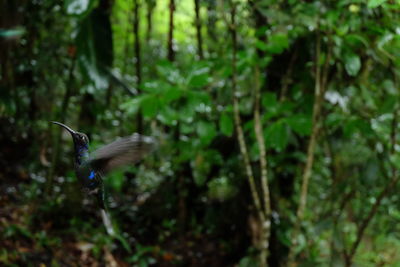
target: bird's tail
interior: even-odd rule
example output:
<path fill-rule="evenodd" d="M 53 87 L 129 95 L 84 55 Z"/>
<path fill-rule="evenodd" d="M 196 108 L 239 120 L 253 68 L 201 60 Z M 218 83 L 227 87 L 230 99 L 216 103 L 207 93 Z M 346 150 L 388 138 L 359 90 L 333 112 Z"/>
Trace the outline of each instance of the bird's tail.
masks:
<path fill-rule="evenodd" d="M 115 231 L 112 225 L 109 213 L 104 209 L 101 209 L 101 214 L 104 226 L 105 226 L 107 233 L 111 236 L 115 236 Z"/>

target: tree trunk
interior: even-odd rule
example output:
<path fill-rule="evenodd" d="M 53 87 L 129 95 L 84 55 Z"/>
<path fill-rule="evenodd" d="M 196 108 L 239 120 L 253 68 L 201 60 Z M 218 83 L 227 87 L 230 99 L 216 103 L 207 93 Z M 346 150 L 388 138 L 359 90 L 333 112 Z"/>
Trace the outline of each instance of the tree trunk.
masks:
<path fill-rule="evenodd" d="M 203 45 L 201 29 L 200 9 L 200 0 L 194 0 L 195 8 L 195 23 L 197 36 L 198 50 L 198 54 L 200 59 L 202 60 L 203 58 Z"/>
<path fill-rule="evenodd" d="M 170 62 L 174 61 L 175 57 L 175 53 L 173 47 L 173 41 L 174 23 L 174 16 L 175 6 L 175 2 L 174 0 L 170 0 L 169 9 L 170 13 L 169 14 L 169 24 L 168 41 L 167 48 L 168 52 L 168 56 L 167 57 Z"/>
<path fill-rule="evenodd" d="M 58 164 L 60 156 L 60 145 L 62 134 L 62 130 L 60 127 L 56 127 L 56 136 L 54 140 L 54 150 L 52 154 L 51 166 L 48 173 L 45 191 L 47 195 L 51 195 L 54 180 L 55 168 Z M 72 88 L 72 84 L 74 77 L 73 73 L 75 68 L 76 59 L 75 56 L 72 60 L 71 65 L 69 71 L 68 80 L 66 83 L 66 89 L 62 103 L 61 108 L 58 112 L 59 112 L 58 119 L 59 117 L 59 122 L 64 123 L 66 119 L 67 115 L 68 108 L 71 96 L 73 91 Z"/>
<path fill-rule="evenodd" d="M 147 29 L 146 37 L 147 45 L 151 39 L 153 26 L 152 24 L 153 12 L 156 5 L 156 0 L 147 0 L 147 15 L 146 13 Z"/>
<path fill-rule="evenodd" d="M 137 90 L 140 95 L 140 90 L 142 82 L 142 76 L 141 55 L 141 49 L 139 32 L 140 22 L 139 11 L 140 5 L 139 0 L 134 0 L 134 15 L 133 28 L 135 43 L 134 42 L 134 47 L 136 62 L 135 66 L 137 82 Z M 143 130 L 143 120 L 142 113 L 139 111 L 137 114 L 136 120 L 137 126 L 137 130 L 140 134 Z"/>

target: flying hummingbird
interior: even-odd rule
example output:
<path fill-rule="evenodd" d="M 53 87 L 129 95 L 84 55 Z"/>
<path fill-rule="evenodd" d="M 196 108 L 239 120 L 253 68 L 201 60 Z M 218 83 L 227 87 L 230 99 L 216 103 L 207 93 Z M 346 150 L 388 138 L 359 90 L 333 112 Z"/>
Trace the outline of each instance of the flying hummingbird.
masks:
<path fill-rule="evenodd" d="M 68 131 L 73 138 L 75 154 L 75 172 L 78 179 L 82 185 L 83 189 L 87 194 L 96 196 L 98 203 L 102 210 L 106 209 L 104 193 L 103 177 L 112 170 L 121 166 L 135 163 L 141 159 L 147 154 L 152 151 L 155 145 L 154 139 L 150 137 L 140 135 L 136 133 L 130 136 L 124 137 L 104 146 L 89 154 L 89 140 L 86 134 L 75 131 L 63 124 L 58 122 L 52 121 L 52 123 L 59 125 Z"/>

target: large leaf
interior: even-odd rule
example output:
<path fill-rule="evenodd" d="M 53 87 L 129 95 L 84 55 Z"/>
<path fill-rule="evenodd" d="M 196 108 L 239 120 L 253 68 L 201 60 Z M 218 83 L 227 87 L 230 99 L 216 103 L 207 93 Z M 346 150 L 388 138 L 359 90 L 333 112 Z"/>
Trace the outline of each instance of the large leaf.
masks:
<path fill-rule="evenodd" d="M 399 153 L 392 155 L 390 158 L 391 163 L 398 169 L 400 169 L 400 154 Z"/>
<path fill-rule="evenodd" d="M 67 0 L 63 3 L 66 11 L 68 13 L 66 14 L 79 16 L 84 15 L 89 12 L 94 5 L 96 1 L 92 0 Z"/>
<path fill-rule="evenodd" d="M 216 135 L 216 130 L 214 124 L 210 122 L 205 121 L 201 121 L 197 123 L 197 132 L 201 140 L 204 145 L 208 145 Z"/>
<path fill-rule="evenodd" d="M 176 124 L 179 118 L 178 114 L 176 110 L 172 108 L 167 105 L 166 105 L 159 109 L 157 118 L 163 123 L 167 125 L 171 126 Z"/>
<path fill-rule="evenodd" d="M 225 113 L 223 113 L 220 118 L 219 123 L 220 129 L 223 134 L 227 136 L 231 136 L 233 132 L 234 125 L 232 117 Z"/>
<path fill-rule="evenodd" d="M 264 93 L 262 97 L 262 103 L 264 107 L 265 108 L 267 109 L 276 108 L 276 107 L 278 103 L 276 94 L 271 92 L 266 92 L 268 93 Z"/>
<path fill-rule="evenodd" d="M 369 0 L 368 3 L 368 8 L 375 8 L 381 5 L 387 1 L 388 0 Z"/>
<path fill-rule="evenodd" d="M 208 73 L 197 73 L 191 77 L 189 81 L 189 86 L 194 87 L 202 87 L 208 84 Z"/>
<path fill-rule="evenodd" d="M 359 57 L 355 54 L 351 54 L 351 55 L 346 56 L 345 61 L 345 68 L 347 73 L 351 76 L 356 76 L 358 73 L 361 67 L 361 61 Z"/>
<path fill-rule="evenodd" d="M 271 35 L 269 38 L 267 46 L 267 51 L 273 54 L 279 54 L 283 52 L 289 46 L 289 42 L 287 34 L 283 33 L 277 33 L 279 34 Z"/>
<path fill-rule="evenodd" d="M 135 114 L 138 110 L 144 97 L 146 97 L 146 95 L 141 95 L 139 96 L 129 100 L 126 102 L 121 104 L 120 107 L 121 109 L 125 111 L 130 115 Z"/>
<path fill-rule="evenodd" d="M 85 17 L 79 25 L 78 32 L 76 39 L 78 61 L 84 75 L 88 82 L 93 84 L 96 88 L 103 89 L 107 88 L 108 84 L 108 75 L 106 71 L 107 69 L 111 68 L 113 59 L 113 52 L 112 33 L 110 19 L 107 11 L 96 7 L 87 17 Z"/>
<path fill-rule="evenodd" d="M 169 104 L 171 102 L 180 98 L 182 94 L 182 90 L 176 87 L 170 86 L 171 87 L 166 87 L 165 91 L 163 93 L 163 100 L 165 104 Z"/>
<path fill-rule="evenodd" d="M 277 149 L 278 151 L 282 151 L 287 145 L 288 141 L 288 134 L 286 126 L 283 120 L 280 120 L 273 123 L 268 127 L 266 129 L 264 133 L 264 135 L 266 139 L 266 143 L 268 147 L 271 147 Z"/>
<path fill-rule="evenodd" d="M 159 104 L 157 103 L 159 102 L 156 95 L 148 95 L 144 97 L 143 96 L 141 103 L 141 108 L 144 117 L 151 118 L 155 117 L 157 114 Z"/>
<path fill-rule="evenodd" d="M 311 117 L 302 114 L 298 114 L 287 118 L 286 119 L 287 124 L 298 134 L 303 136 L 308 135 L 311 133 L 312 123 Z"/>

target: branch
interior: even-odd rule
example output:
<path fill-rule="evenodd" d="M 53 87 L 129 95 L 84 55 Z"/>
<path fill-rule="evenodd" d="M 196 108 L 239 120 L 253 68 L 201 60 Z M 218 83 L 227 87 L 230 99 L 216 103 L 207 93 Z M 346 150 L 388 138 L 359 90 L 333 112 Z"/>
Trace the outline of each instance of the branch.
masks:
<path fill-rule="evenodd" d="M 360 224 L 360 227 L 358 228 L 356 240 L 353 244 L 349 252 L 345 254 L 346 258 L 345 259 L 346 266 L 351 266 L 353 258 L 360 243 L 364 235 L 364 233 L 369 224 L 376 213 L 382 201 L 398 183 L 399 179 L 398 173 L 396 168 L 393 164 L 391 169 L 392 177 L 390 181 L 384 189 L 378 196 L 376 201 L 372 207 L 368 214 Z M 396 140 L 397 128 L 397 121 L 398 111 L 396 108 L 393 113 L 392 128 L 390 137 L 391 145 L 390 152 L 392 155 L 395 151 Z"/>
<path fill-rule="evenodd" d="M 260 94 L 259 75 L 259 71 L 258 66 L 255 71 L 255 83 L 256 81 L 255 90 L 256 90 L 255 95 L 254 123 L 254 128 L 257 141 L 259 148 L 260 161 L 261 175 L 261 182 L 263 194 L 264 202 L 264 207 L 266 219 L 268 221 L 264 222 L 268 224 L 268 236 L 269 234 L 270 218 L 271 212 L 270 195 L 268 183 L 268 176 L 267 161 L 265 144 L 264 137 L 262 131 L 262 123 L 260 117 Z"/>
<path fill-rule="evenodd" d="M 298 49 L 296 49 L 293 53 L 290 59 L 289 65 L 287 70 L 283 78 L 282 83 L 282 87 L 281 91 L 280 100 L 281 102 L 285 100 L 286 98 L 286 96 L 289 85 L 292 81 L 292 79 L 291 79 L 294 63 L 297 57 L 298 51 Z"/>
<path fill-rule="evenodd" d="M 265 218 L 262 208 L 260 199 L 258 195 L 255 183 L 254 175 L 251 166 L 246 144 L 245 141 L 239 109 L 238 93 L 236 87 L 236 63 L 237 37 L 235 27 L 231 27 L 230 29 L 232 41 L 232 86 L 233 96 L 234 116 L 234 120 L 241 154 L 243 158 L 252 196 L 258 215 L 263 222 Z M 231 24 L 235 26 L 235 21 L 236 9 L 234 5 L 232 5 L 231 12 Z"/>
<path fill-rule="evenodd" d="M 315 147 L 318 131 L 318 119 L 323 99 L 322 95 L 321 84 L 321 69 L 319 64 L 320 58 L 321 43 L 321 39 L 319 31 L 317 31 L 316 50 L 315 67 L 316 65 L 315 84 L 314 101 L 312 119 L 312 131 L 309 142 L 307 152 L 307 159 L 302 178 L 302 183 L 301 187 L 300 200 L 296 215 L 297 215 L 297 219 L 295 223 L 294 228 L 291 239 L 291 246 L 289 251 L 288 260 L 288 266 L 295 266 L 295 256 L 294 249 L 297 244 L 297 239 L 300 229 L 301 223 L 303 219 L 307 201 L 308 189 L 309 182 L 312 172 L 312 168 L 314 159 L 314 155 Z"/>

